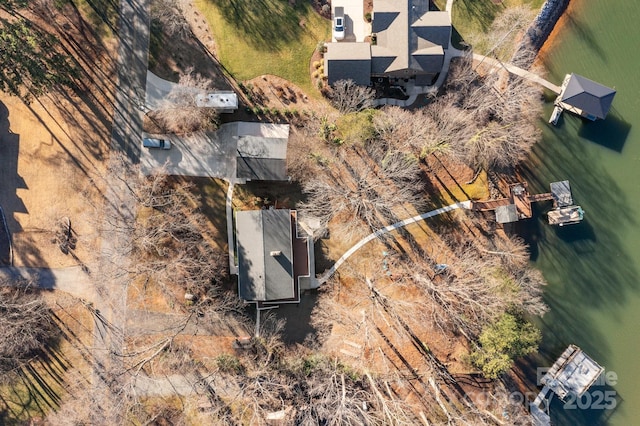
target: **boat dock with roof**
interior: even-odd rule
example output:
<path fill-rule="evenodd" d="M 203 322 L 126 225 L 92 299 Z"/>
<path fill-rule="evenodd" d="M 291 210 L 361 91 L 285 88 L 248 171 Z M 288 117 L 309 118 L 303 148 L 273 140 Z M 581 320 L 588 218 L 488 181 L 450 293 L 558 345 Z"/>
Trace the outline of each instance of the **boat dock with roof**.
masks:
<path fill-rule="evenodd" d="M 563 111 L 568 111 L 592 121 L 599 119 L 604 119 L 609 111 L 614 97 L 617 92 L 613 89 L 602 85 L 577 74 L 572 73 L 565 76 L 561 89 L 560 94 L 554 102 L 555 106 L 549 122 L 556 125 Z"/>

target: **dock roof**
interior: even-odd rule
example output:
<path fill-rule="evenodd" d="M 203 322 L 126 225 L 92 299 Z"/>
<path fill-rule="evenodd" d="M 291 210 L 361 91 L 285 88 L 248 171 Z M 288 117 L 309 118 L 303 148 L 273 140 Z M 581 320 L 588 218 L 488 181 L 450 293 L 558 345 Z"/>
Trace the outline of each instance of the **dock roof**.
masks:
<path fill-rule="evenodd" d="M 552 195 L 557 207 L 564 207 L 571 206 L 573 203 L 572 195 L 569 180 L 564 180 L 566 181 L 553 182 L 550 184 L 550 188 Z"/>
<path fill-rule="evenodd" d="M 500 206 L 495 209 L 496 221 L 499 223 L 509 223 L 518 221 L 518 214 L 517 209 L 515 204 L 507 204 L 509 205 Z"/>
<path fill-rule="evenodd" d="M 601 366 L 576 346 L 570 345 L 552 366 L 542 380 L 542 383 L 547 386 L 563 399 L 568 393 L 580 397 L 595 383 L 604 370 Z"/>
<path fill-rule="evenodd" d="M 588 114 L 600 119 L 605 118 L 611 106 L 616 91 L 577 74 L 571 74 L 568 82 L 564 90 L 561 95 L 560 101 L 583 111 Z"/>

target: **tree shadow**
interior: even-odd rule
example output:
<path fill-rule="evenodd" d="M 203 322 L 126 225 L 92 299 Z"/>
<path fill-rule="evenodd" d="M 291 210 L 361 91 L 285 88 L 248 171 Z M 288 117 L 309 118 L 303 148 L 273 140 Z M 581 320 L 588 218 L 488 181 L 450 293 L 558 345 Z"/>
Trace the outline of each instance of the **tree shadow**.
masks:
<path fill-rule="evenodd" d="M 484 32 L 488 31 L 497 14 L 504 9 L 504 6 L 490 1 L 462 0 L 461 4 L 462 4 L 466 13 L 470 18 L 478 23 Z"/>
<path fill-rule="evenodd" d="M 305 15 L 311 6 L 309 2 L 300 2 L 292 7 L 290 2 L 267 0 L 219 0 L 213 3 L 219 9 L 222 16 L 231 26 L 233 30 L 240 32 L 244 35 L 244 39 L 255 47 L 268 51 L 275 51 L 300 38 L 304 28 L 301 24 L 301 16 Z"/>
<path fill-rule="evenodd" d="M 22 231 L 22 227 L 14 217 L 15 213 L 29 214 L 24 203 L 17 194 L 17 189 L 28 189 L 27 185 L 23 178 L 18 174 L 18 162 L 20 147 L 20 135 L 13 133 L 10 128 L 9 111 L 7 107 L 4 103 L 0 102 L 0 160 L 2 165 L 0 168 L 0 179 L 2 183 L 2 188 L 0 191 L 0 203 L 5 213 L 6 223 L 9 231 L 13 233 Z"/>
<path fill-rule="evenodd" d="M 9 372 L 5 372 L 3 380 L 7 380 L 8 386 L 3 386 L 0 392 L 0 424 L 24 424 L 25 420 L 33 421 L 44 416 L 49 412 L 58 408 L 62 398 L 61 390 L 66 386 L 64 375 L 72 366 L 70 360 L 60 351 L 59 347 L 63 333 L 58 321 L 53 321 L 52 328 L 48 334 L 48 340 L 44 342 L 39 350 L 29 356 L 29 360 L 23 363 Z M 52 313 L 53 318 L 56 314 Z"/>
<path fill-rule="evenodd" d="M 611 358 L 611 351 L 602 332 L 593 321 L 589 311 L 597 311 L 615 315 L 619 308 L 627 303 L 630 295 L 640 292 L 638 265 L 626 249 L 622 239 L 626 230 L 637 225 L 637 219 L 629 207 L 627 195 L 603 166 L 596 150 L 584 148 L 585 141 L 579 134 L 580 121 L 569 119 L 564 127 L 553 129 L 543 126 L 543 140 L 534 147 L 528 161 L 519 170 L 533 191 L 546 192 L 550 181 L 570 180 L 574 202 L 584 208 L 586 220 L 582 224 L 556 228 L 549 226 L 541 214 L 534 223 L 528 242 L 537 245 L 538 256 L 533 258 L 549 283 L 545 290 L 544 299 L 551 309 L 538 323 L 543 331 L 543 341 L 540 347 L 540 353 L 545 365 L 550 365 L 569 343 L 577 344 L 602 365 L 606 366 Z"/>

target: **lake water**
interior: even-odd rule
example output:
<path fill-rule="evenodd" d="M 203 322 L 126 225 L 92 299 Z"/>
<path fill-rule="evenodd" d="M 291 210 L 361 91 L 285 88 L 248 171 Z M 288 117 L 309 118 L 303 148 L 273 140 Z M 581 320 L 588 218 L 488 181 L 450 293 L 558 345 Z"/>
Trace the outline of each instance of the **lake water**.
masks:
<path fill-rule="evenodd" d="M 525 175 L 533 191 L 548 192 L 548 182 L 570 179 L 575 202 L 586 211 L 584 224 L 555 229 L 546 224 L 542 205 L 537 220 L 532 220 L 526 226 L 535 264 L 544 274 L 549 283 L 545 297 L 552 310 L 539 322 L 544 335 L 539 362 L 551 363 L 570 342 L 580 346 L 609 372 L 617 374 L 617 381 L 610 386 L 597 386 L 591 394 L 567 407 L 556 401 L 551 406 L 552 421 L 557 425 L 595 424 L 620 425 L 640 425 L 640 90 L 640 0 L 573 0 L 568 18 L 545 57 L 549 80 L 559 84 L 567 73 L 574 72 L 618 90 L 606 122 L 589 123 L 565 113 L 557 129 L 545 124 L 553 108 L 549 102 L 542 125 L 544 139 L 534 150 Z M 614 410 L 601 409 L 610 405 L 614 396 L 616 406 Z"/>

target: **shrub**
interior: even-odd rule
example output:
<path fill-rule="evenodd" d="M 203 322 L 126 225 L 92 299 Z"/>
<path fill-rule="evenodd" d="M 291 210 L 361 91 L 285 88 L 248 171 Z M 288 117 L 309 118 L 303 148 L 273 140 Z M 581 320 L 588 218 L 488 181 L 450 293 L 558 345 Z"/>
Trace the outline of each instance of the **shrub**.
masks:
<path fill-rule="evenodd" d="M 217 356 L 215 360 L 217 368 L 222 372 L 239 374 L 244 371 L 244 367 L 238 358 L 228 354 L 222 354 Z"/>
<path fill-rule="evenodd" d="M 498 320 L 484 328 L 479 338 L 480 347 L 470 354 L 470 360 L 474 366 L 480 368 L 486 377 L 495 379 L 510 369 L 515 359 L 536 351 L 541 337 L 539 330 L 520 316 L 504 313 Z"/>
<path fill-rule="evenodd" d="M 364 17 L 366 21 L 367 22 L 371 22 L 372 20 L 372 16 L 370 12 L 367 12 Z"/>
<path fill-rule="evenodd" d="M 326 46 L 324 41 L 321 41 L 317 43 L 316 49 L 321 55 L 325 55 L 323 54 L 326 53 Z"/>

